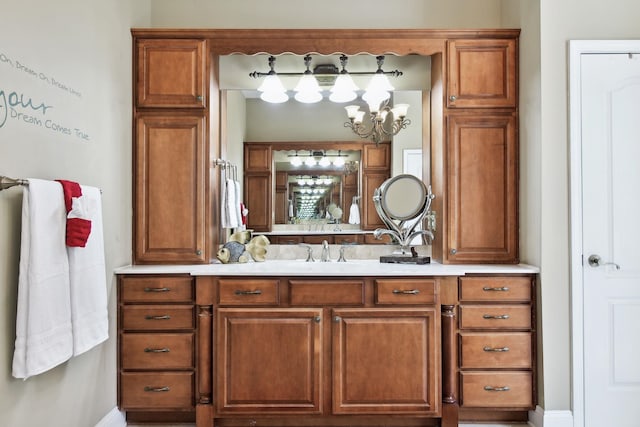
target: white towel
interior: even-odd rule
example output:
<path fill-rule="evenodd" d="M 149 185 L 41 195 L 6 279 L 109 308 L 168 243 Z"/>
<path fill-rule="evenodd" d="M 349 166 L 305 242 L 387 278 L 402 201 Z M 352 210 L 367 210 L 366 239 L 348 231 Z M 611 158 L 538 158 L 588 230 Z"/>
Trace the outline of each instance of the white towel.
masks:
<path fill-rule="evenodd" d="M 221 204 L 222 214 L 222 224 L 223 228 L 234 228 L 238 227 L 238 218 L 236 214 L 236 190 L 234 182 L 232 179 L 226 179 L 225 184 L 223 199 Z"/>
<path fill-rule="evenodd" d="M 105 263 L 101 196 L 100 190 L 94 187 L 82 185 L 82 196 L 87 213 L 85 218 L 91 220 L 91 231 L 85 247 L 67 247 L 69 266 L 71 306 L 71 316 L 73 339 L 73 355 L 76 356 L 85 352 L 108 338 L 108 321 L 106 272 Z"/>
<path fill-rule="evenodd" d="M 16 325 L 16 337 L 12 373 L 14 377 L 24 379 L 46 371 L 69 359 L 73 353 L 73 348 L 69 278 L 69 269 L 65 241 L 66 210 L 61 186 L 58 182 L 29 179 L 29 186 L 24 188 L 22 215 L 21 253 L 20 257 Z"/>
<path fill-rule="evenodd" d="M 241 205 L 241 201 L 240 192 L 241 194 L 240 183 L 234 179 L 234 187 L 235 203 L 233 207 L 237 225 L 236 228 L 242 228 L 243 222 L 242 218 Z"/>
<path fill-rule="evenodd" d="M 360 224 L 360 215 L 359 208 L 357 203 L 352 203 L 351 207 L 350 208 L 349 220 L 349 224 Z"/>

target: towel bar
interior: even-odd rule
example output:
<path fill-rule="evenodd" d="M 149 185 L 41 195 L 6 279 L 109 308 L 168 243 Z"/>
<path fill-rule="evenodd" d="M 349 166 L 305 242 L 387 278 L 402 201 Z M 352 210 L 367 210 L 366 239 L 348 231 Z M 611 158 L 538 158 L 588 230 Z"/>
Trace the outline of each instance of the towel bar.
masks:
<path fill-rule="evenodd" d="M 28 185 L 28 180 L 22 179 L 15 179 L 4 176 L 0 176 L 0 191 L 11 188 L 15 186 L 24 186 Z"/>
<path fill-rule="evenodd" d="M 26 179 L 16 179 L 5 176 L 0 176 L 0 191 L 8 189 L 17 186 L 28 186 L 30 182 Z M 102 189 L 100 189 L 100 193 L 102 194 L 103 193 Z"/>

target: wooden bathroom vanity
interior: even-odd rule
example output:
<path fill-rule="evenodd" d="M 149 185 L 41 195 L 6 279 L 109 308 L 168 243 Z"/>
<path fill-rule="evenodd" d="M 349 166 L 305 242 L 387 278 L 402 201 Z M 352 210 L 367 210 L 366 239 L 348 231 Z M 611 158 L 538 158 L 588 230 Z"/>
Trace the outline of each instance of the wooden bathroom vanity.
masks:
<path fill-rule="evenodd" d="M 302 261 L 269 261 L 244 265 L 229 265 L 158 267 L 133 266 L 118 271 L 119 295 L 118 313 L 119 405 L 130 421 L 195 421 L 198 427 L 259 425 L 356 426 L 388 425 L 409 426 L 417 425 L 457 426 L 459 419 L 524 421 L 535 403 L 535 333 L 534 268 L 523 266 L 478 267 L 428 266 L 391 266 L 372 261 L 340 263 L 306 263 Z"/>
<path fill-rule="evenodd" d="M 518 215 L 518 30 L 343 30 L 133 29 L 133 266 L 118 269 L 118 405 L 130 422 L 195 422 L 197 427 L 228 426 L 388 427 L 457 426 L 460 420 L 487 422 L 525 421 L 536 403 L 536 268 L 519 264 Z M 209 264 L 223 240 L 219 225 L 220 178 L 214 163 L 226 149 L 226 95 L 220 88 L 219 62 L 224 55 L 267 53 L 277 56 L 284 53 L 421 55 L 430 57 L 430 89 L 423 92 L 422 148 L 435 198 L 431 207 L 435 238 L 431 247 L 432 265 L 384 265 L 375 260 L 332 263 L 272 260 L 260 263 L 226 265 Z M 244 186 L 251 220 L 269 233 L 274 209 L 268 196 L 275 185 L 269 145 L 261 143 L 245 166 Z M 388 178 L 390 170 L 370 166 L 362 176 L 362 216 L 371 233 L 378 218 L 371 200 L 374 190 Z"/>

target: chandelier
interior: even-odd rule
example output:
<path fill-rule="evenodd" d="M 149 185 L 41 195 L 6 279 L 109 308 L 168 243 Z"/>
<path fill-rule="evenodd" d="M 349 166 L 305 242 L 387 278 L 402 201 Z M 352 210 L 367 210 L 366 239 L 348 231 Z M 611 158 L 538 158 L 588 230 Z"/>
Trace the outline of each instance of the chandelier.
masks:
<path fill-rule="evenodd" d="M 341 71 L 332 64 L 321 64 L 311 70 L 312 55 L 306 54 L 304 58 L 305 71 L 299 72 L 276 73 L 275 68 L 276 57 L 270 56 L 268 60 L 270 71 L 266 73 L 254 71 L 249 74 L 253 78 L 264 77 L 264 81 L 258 88 L 262 100 L 272 103 L 279 103 L 286 102 L 289 98 L 287 90 L 278 76 L 299 76 L 300 78 L 294 89 L 296 100 L 303 103 L 315 103 L 323 99 L 322 90 L 319 81 L 323 83 L 333 83 L 329 91 L 329 98 L 332 102 L 341 103 L 354 101 L 357 97 L 358 86 L 354 82 L 351 76 L 356 75 L 372 76 L 362 96 L 362 100 L 368 104 L 370 124 L 364 125 L 365 111 L 360 111 L 360 107 L 356 105 L 345 106 L 349 121 L 343 124 L 360 137 L 370 139 L 377 144 L 395 135 L 411 123 L 406 117 L 409 104 L 398 104 L 392 107 L 388 104 L 394 87 L 390 84 L 388 76 L 402 76 L 402 72 L 397 70 L 391 71 L 384 71 L 382 67 L 384 63 L 384 55 L 376 56 L 377 70 L 368 72 L 348 72 L 346 69 L 348 58 L 345 54 L 340 56 Z"/>

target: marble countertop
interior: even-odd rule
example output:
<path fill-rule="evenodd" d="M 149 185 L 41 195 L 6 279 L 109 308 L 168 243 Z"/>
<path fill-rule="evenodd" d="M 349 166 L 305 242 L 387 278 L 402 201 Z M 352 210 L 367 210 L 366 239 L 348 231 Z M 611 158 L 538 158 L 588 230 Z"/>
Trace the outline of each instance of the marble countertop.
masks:
<path fill-rule="evenodd" d="M 446 265 L 435 263 L 421 265 L 380 263 L 377 259 L 373 260 L 367 259 L 342 262 L 333 261 L 327 262 L 306 262 L 302 260 L 268 260 L 264 262 L 257 262 L 230 264 L 217 263 L 202 265 L 139 265 L 122 267 L 115 270 L 115 274 L 187 274 L 199 276 L 288 276 L 343 277 L 347 276 L 364 277 L 406 276 L 462 276 L 468 274 L 524 274 L 539 273 L 539 268 L 525 264 L 509 265 L 491 265 L 487 264 L 471 265 Z"/>

